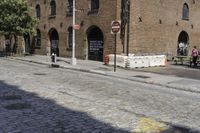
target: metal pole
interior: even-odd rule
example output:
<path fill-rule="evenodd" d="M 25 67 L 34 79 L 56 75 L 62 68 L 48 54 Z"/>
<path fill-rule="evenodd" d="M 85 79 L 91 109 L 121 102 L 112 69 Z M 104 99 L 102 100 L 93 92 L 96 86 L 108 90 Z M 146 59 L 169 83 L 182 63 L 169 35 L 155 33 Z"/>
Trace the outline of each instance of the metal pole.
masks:
<path fill-rule="evenodd" d="M 72 42 L 73 40 L 72 44 L 73 42 L 72 47 L 72 54 L 71 63 L 72 65 L 76 65 L 77 63 L 75 56 L 75 31 L 74 27 L 75 23 L 75 14 L 76 10 L 75 5 L 76 4 L 75 0 L 73 0 L 73 25 L 72 23 L 73 29 L 73 37 Z"/>
<path fill-rule="evenodd" d="M 114 55 L 114 72 L 116 72 L 116 45 L 117 33 L 115 33 L 115 40 L 114 44 L 115 42 Z"/>
<path fill-rule="evenodd" d="M 129 53 L 129 39 L 130 35 L 129 37 L 130 31 L 130 0 L 128 0 L 126 4 L 127 4 L 128 8 L 128 12 L 127 15 L 128 13 L 127 18 L 127 44 L 126 49 L 127 47 L 126 51 L 126 54 L 128 57 Z"/>

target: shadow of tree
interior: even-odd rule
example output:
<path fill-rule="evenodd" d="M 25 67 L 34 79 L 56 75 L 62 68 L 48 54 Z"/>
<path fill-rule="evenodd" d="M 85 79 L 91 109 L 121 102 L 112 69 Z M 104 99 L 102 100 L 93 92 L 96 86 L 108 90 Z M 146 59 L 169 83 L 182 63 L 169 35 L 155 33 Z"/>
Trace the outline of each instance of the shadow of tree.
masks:
<path fill-rule="evenodd" d="M 37 94 L 32 93 L 23 91 L 17 86 L 10 85 L 4 82 L 5 81 L 0 81 L 0 120 L 0 133 L 128 133 L 130 132 L 125 130 L 116 128 L 107 123 L 97 120 L 91 116 L 90 117 L 87 113 L 75 111 L 68 108 L 65 108 L 55 103 L 55 101 L 37 96 Z"/>

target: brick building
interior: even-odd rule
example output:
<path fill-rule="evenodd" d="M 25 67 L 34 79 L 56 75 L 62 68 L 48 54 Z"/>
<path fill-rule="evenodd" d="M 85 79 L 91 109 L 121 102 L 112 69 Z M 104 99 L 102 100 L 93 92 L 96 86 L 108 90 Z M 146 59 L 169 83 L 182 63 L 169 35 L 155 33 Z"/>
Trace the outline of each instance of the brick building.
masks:
<path fill-rule="evenodd" d="M 195 44 L 200 49 L 200 38 L 199 40 L 200 32 L 200 17 L 199 19 L 200 13 L 200 0 L 131 0 L 130 25 L 130 44 L 129 51 L 133 53 L 155 53 L 160 52 L 158 53 L 173 54 L 173 55 L 180 54 L 187 54 L 187 50 L 189 53 Z M 181 44 L 185 45 L 183 47 L 183 52 L 177 46 Z"/>
<path fill-rule="evenodd" d="M 104 56 L 108 54 L 112 54 L 114 50 L 114 36 L 110 34 L 111 28 L 111 20 L 121 20 L 122 24 L 121 32 L 117 37 L 117 53 L 121 54 L 122 53 L 128 54 L 129 53 L 139 54 L 152 53 L 152 54 L 163 53 L 169 55 L 177 55 L 175 54 L 187 55 L 195 44 L 200 49 L 200 25 L 199 27 L 200 19 L 199 20 L 200 12 L 200 0 L 76 0 L 76 24 L 80 24 L 80 29 L 76 31 L 76 56 L 77 58 L 102 61 Z M 40 19 L 40 22 L 37 28 L 37 37 L 31 37 L 31 35 L 25 36 L 25 49 L 26 53 L 33 52 L 36 54 L 43 54 L 55 52 L 58 56 L 71 57 L 72 53 L 72 10 L 73 0 L 28 0 L 33 9 L 32 14 Z"/>
<path fill-rule="evenodd" d="M 112 53 L 113 49 L 114 44 L 113 46 L 114 38 L 110 33 L 110 26 L 111 21 L 115 19 L 121 15 L 117 13 L 120 8 L 120 0 L 76 0 L 76 24 L 80 25 L 80 29 L 76 31 L 76 58 L 96 60 L 103 61 L 103 56 L 107 54 Z M 67 57 L 71 57 L 72 53 L 72 22 L 73 0 L 28 0 L 33 9 L 33 14 L 40 19 L 40 23 L 37 29 L 37 36 L 32 39 L 36 45 L 34 52 L 36 54 L 45 54 L 48 50 L 50 53 L 55 52 L 59 56 Z M 31 37 L 29 37 L 28 42 L 31 43 Z"/>

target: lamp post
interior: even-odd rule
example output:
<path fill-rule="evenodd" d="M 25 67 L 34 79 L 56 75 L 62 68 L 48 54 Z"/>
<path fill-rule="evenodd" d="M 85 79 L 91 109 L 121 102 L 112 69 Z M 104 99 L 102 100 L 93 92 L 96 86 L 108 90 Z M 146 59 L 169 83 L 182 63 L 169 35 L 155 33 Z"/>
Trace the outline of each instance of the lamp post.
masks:
<path fill-rule="evenodd" d="M 75 31 L 74 27 L 75 23 L 75 14 L 76 10 L 75 5 L 75 3 L 76 5 L 75 0 L 73 0 L 73 25 L 72 23 L 73 27 L 73 31 L 72 44 L 72 54 L 71 63 L 72 65 L 76 65 L 77 63 L 77 61 L 75 57 Z"/>

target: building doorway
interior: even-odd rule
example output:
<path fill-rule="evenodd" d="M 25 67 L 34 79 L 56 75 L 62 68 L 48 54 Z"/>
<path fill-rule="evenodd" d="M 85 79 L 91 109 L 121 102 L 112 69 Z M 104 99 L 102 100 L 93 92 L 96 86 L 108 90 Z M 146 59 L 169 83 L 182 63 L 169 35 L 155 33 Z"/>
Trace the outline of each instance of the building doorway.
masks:
<path fill-rule="evenodd" d="M 178 39 L 177 54 L 177 55 L 186 56 L 188 55 L 188 51 L 189 39 L 188 33 L 184 31 L 182 31 L 179 35 Z"/>
<path fill-rule="evenodd" d="M 104 44 L 103 31 L 102 33 L 101 29 L 96 26 L 93 26 L 89 28 L 87 33 L 88 47 L 88 59 L 90 60 L 99 61 L 103 61 Z"/>
<path fill-rule="evenodd" d="M 24 36 L 25 50 L 25 54 L 30 54 L 30 35 L 29 34 L 25 34 Z"/>
<path fill-rule="evenodd" d="M 51 55 L 53 53 L 57 55 L 58 57 L 59 55 L 59 37 L 58 33 L 56 29 L 52 29 L 49 31 L 49 35 L 51 46 Z"/>

